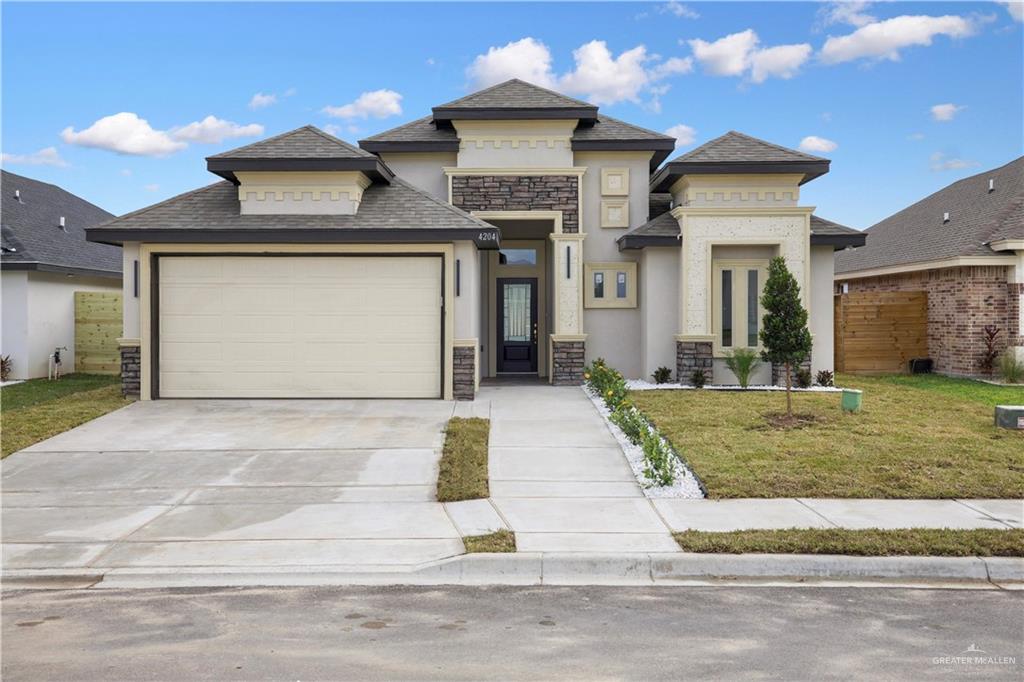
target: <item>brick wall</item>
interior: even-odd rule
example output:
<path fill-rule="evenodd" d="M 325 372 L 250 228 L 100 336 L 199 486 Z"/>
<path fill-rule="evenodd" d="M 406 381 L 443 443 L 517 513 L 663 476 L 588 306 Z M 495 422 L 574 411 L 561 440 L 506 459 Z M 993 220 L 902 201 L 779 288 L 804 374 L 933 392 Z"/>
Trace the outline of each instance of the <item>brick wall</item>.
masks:
<path fill-rule="evenodd" d="M 141 359 L 140 347 L 136 346 L 120 346 L 121 365 L 122 393 L 126 397 L 131 396 L 137 397 L 140 395 Z"/>
<path fill-rule="evenodd" d="M 926 291 L 928 295 L 928 336 L 929 356 L 935 361 L 935 371 L 952 375 L 977 375 L 981 373 L 980 361 L 985 348 L 982 329 L 992 323 L 1002 330 L 999 339 L 1000 351 L 1010 343 L 1019 343 L 1016 333 L 1019 298 L 1009 295 L 1014 288 L 1021 285 L 1008 284 L 1008 268 L 1004 266 L 966 266 L 930 270 L 851 280 L 847 280 L 850 292 L 889 291 Z"/>
<path fill-rule="evenodd" d="M 579 232 L 579 195 L 578 178 L 574 176 L 463 176 L 452 176 L 452 204 L 466 211 L 562 210 L 563 231 L 567 233 Z"/>
<path fill-rule="evenodd" d="M 555 341 L 553 345 L 552 383 L 559 386 L 570 385 L 580 385 L 585 364 L 585 345 L 583 341 Z"/>
<path fill-rule="evenodd" d="M 475 378 L 476 370 L 475 366 L 476 350 L 473 346 L 455 346 L 453 350 L 453 395 L 455 400 L 473 400 L 475 396 Z"/>

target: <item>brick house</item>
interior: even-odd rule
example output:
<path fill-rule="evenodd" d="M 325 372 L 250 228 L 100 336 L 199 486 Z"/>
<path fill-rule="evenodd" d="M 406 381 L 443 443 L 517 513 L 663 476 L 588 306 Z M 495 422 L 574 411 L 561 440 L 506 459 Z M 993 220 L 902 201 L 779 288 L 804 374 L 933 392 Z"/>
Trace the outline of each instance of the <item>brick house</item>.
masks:
<path fill-rule="evenodd" d="M 957 376 L 979 375 L 984 349 L 983 328 L 993 324 L 1001 330 L 998 339 L 1000 350 L 1010 347 L 1024 361 L 1024 156 L 1003 166 L 962 179 L 904 209 L 866 230 L 868 244 L 861 248 L 836 253 L 835 279 L 837 293 L 879 291 L 923 291 L 928 293 L 928 347 L 936 372 Z"/>

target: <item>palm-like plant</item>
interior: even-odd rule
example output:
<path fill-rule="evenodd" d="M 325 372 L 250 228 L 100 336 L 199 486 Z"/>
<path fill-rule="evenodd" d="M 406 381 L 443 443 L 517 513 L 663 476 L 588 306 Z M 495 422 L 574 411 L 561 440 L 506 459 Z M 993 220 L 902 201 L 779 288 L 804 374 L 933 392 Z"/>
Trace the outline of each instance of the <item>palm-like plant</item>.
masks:
<path fill-rule="evenodd" d="M 741 388 L 747 389 L 749 383 L 749 379 L 754 370 L 761 364 L 757 351 L 747 348 L 736 348 L 727 354 L 725 362 L 727 367 L 736 377 Z"/>

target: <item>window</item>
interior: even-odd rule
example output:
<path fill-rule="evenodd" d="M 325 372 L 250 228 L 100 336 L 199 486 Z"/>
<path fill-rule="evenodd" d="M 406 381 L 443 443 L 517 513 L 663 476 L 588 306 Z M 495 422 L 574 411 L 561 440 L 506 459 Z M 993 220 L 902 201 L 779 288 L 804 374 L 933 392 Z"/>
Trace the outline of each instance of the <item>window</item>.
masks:
<path fill-rule="evenodd" d="M 499 264 L 511 266 L 535 266 L 537 263 L 537 249 L 533 248 L 507 248 L 499 250 Z"/>
<path fill-rule="evenodd" d="M 637 304 L 637 264 L 633 262 L 607 262 L 603 263 L 585 263 L 585 281 L 589 283 L 584 292 L 584 307 L 589 308 L 635 308 Z"/>
<path fill-rule="evenodd" d="M 737 347 L 759 348 L 759 334 L 762 322 L 763 310 L 760 304 L 761 290 L 766 279 L 767 262 L 762 260 L 714 261 L 713 290 L 713 319 L 716 355 L 720 356 Z"/>

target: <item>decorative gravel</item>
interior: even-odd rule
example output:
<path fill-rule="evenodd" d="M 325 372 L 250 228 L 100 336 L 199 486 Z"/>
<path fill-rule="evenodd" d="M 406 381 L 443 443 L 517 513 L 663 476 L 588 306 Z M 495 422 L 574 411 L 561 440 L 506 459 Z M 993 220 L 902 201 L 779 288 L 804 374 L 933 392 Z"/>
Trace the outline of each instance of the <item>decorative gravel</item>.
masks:
<path fill-rule="evenodd" d="M 649 382 L 645 380 L 626 380 L 627 389 L 633 391 L 658 390 L 688 390 L 731 391 L 786 391 L 785 387 L 770 385 L 752 385 L 744 389 L 737 385 L 707 385 L 698 390 L 694 386 L 676 383 L 668 383 L 658 384 Z M 791 388 L 795 392 L 806 392 L 837 393 L 843 391 L 841 387 L 812 386 L 808 388 Z"/>
<path fill-rule="evenodd" d="M 676 456 L 674 465 L 675 483 L 670 486 L 653 486 L 644 474 L 645 462 L 643 451 L 641 447 L 632 443 L 615 423 L 609 419 L 611 413 L 601 398 L 584 386 L 583 390 L 605 421 L 607 426 L 623 451 L 631 468 L 645 495 L 649 498 L 686 498 L 699 499 L 705 497 L 702 487 L 689 467 Z"/>

